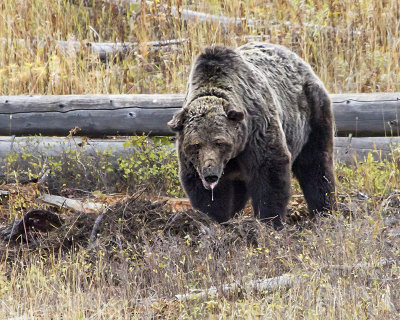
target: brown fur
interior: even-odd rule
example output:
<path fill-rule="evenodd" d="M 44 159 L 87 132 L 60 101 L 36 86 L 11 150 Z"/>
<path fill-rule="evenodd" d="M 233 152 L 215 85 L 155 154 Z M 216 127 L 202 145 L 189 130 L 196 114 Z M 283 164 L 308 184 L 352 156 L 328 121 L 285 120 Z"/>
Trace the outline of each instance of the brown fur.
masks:
<path fill-rule="evenodd" d="M 334 188 L 333 153 L 333 118 L 329 97 L 322 83 L 304 61 L 284 47 L 265 43 L 250 43 L 235 50 L 218 46 L 208 48 L 197 59 L 191 71 L 185 103 L 182 110 L 175 114 L 169 125 L 177 132 L 181 182 L 193 206 L 220 222 L 230 219 L 251 197 L 255 215 L 263 220 L 272 221 L 275 228 L 281 228 L 290 194 L 291 168 L 299 181 L 312 214 L 330 210 Z M 213 196 L 211 190 L 214 185 Z"/>

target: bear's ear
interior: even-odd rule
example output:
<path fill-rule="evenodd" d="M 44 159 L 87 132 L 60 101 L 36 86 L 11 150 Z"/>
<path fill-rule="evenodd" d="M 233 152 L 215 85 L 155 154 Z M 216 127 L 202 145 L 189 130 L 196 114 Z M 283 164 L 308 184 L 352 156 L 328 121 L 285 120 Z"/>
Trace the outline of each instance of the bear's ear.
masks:
<path fill-rule="evenodd" d="M 226 112 L 228 119 L 235 120 L 233 121 L 238 121 L 238 122 L 243 120 L 244 118 L 244 113 L 241 111 L 239 111 L 231 109 Z"/>
<path fill-rule="evenodd" d="M 239 109 L 234 107 L 230 102 L 225 101 L 225 102 L 223 105 L 224 110 L 228 118 L 228 119 L 233 120 L 239 122 L 243 120 L 245 116 L 244 112 Z"/>
<path fill-rule="evenodd" d="M 177 132 L 177 131 L 181 131 L 183 129 L 183 125 L 184 119 L 185 111 L 186 110 L 182 109 L 181 110 L 175 113 L 172 119 L 168 122 L 168 127 L 169 125 L 170 129 Z"/>

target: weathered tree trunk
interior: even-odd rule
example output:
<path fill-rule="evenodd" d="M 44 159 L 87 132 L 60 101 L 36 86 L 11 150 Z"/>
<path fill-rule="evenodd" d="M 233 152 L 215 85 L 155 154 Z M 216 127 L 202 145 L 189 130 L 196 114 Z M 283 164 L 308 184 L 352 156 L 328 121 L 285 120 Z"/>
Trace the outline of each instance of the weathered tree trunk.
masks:
<path fill-rule="evenodd" d="M 375 137 L 353 138 L 335 137 L 334 144 L 335 161 L 343 162 L 347 164 L 355 164 L 357 161 L 364 161 L 370 152 L 375 160 L 392 159 L 394 153 L 400 154 L 400 137 Z"/>
<path fill-rule="evenodd" d="M 126 155 L 129 151 L 123 147 L 126 138 L 114 139 L 91 139 L 87 140 L 80 137 L 71 137 L 67 138 L 55 137 L 0 137 L 0 159 L 2 159 L 10 152 L 36 154 L 57 155 L 69 149 L 79 151 L 83 151 L 88 154 L 96 154 L 97 151 L 103 152 L 109 150 L 120 156 Z M 384 138 L 386 137 L 358 138 L 348 138 L 336 137 L 334 147 L 335 157 L 336 161 L 352 164 L 356 161 L 363 161 L 372 150 L 374 159 L 378 160 L 391 158 L 393 152 L 400 153 L 400 137 Z"/>
<path fill-rule="evenodd" d="M 98 55 L 101 60 L 105 60 L 109 57 L 117 55 L 121 58 L 129 54 L 138 49 L 140 44 L 127 42 L 122 43 L 100 42 L 74 41 L 59 40 L 54 42 L 57 48 L 66 53 L 76 53 L 86 49 L 90 52 Z M 168 46 L 168 50 L 175 49 L 177 45 L 181 45 L 189 40 L 187 39 L 171 39 L 173 40 L 159 41 L 151 41 L 146 43 L 147 46 L 158 50 L 165 50 L 163 49 Z M 45 47 L 49 43 L 46 41 L 34 41 L 30 42 L 24 39 L 17 39 L 18 43 L 21 45 L 31 47 Z M 0 42 L 4 45 L 8 44 L 8 40 L 4 38 L 0 38 Z"/>
<path fill-rule="evenodd" d="M 337 136 L 346 136 L 350 134 L 356 137 L 364 137 L 379 136 L 383 137 L 390 136 L 400 136 L 400 93 L 373 93 L 369 94 L 335 94 L 331 95 L 337 132 Z"/>
<path fill-rule="evenodd" d="M 109 135 L 131 135 L 138 134 L 161 135 L 173 135 L 167 125 L 174 112 L 181 108 L 184 98 L 181 94 L 160 94 L 156 95 L 80 95 L 58 96 L 0 96 L 0 135 L 18 135 L 16 136 L 39 134 L 49 136 L 54 135 L 65 136 L 72 129 L 76 127 L 81 128 L 80 134 L 92 137 L 103 137 Z M 336 94 L 331 96 L 335 118 L 337 136 L 347 136 L 351 133 L 353 137 L 386 136 L 400 136 L 400 93 L 381 93 L 379 94 Z"/>
<path fill-rule="evenodd" d="M 23 96 L 0 97 L 0 135 L 14 135 L 18 136 L 40 134 L 47 136 L 66 136 L 72 128 L 79 127 L 79 135 L 94 137 L 99 137 L 119 135 L 125 136 L 138 134 L 161 135 L 173 135 L 167 126 L 167 122 L 171 119 L 173 113 L 180 108 L 183 102 L 183 95 L 171 94 L 169 95 L 77 95 L 55 96 L 35 96 L 31 97 Z"/>

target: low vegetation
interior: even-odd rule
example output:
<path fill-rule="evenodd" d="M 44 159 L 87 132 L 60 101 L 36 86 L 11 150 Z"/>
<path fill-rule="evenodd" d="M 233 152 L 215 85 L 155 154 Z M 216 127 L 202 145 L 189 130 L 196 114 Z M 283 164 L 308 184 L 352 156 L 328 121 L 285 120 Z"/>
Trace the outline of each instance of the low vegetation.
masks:
<path fill-rule="evenodd" d="M 367 318 L 393 319 L 400 309 L 398 290 L 399 281 L 400 185 L 399 154 L 391 160 L 377 161 L 371 157 L 351 168 L 337 164 L 338 189 L 337 194 L 338 210 L 328 217 L 321 217 L 313 222 L 309 221 L 304 200 L 295 180 L 293 196 L 285 229 L 277 233 L 251 217 L 251 209 L 247 208 L 228 224 L 219 225 L 195 211 L 168 206 L 158 195 L 165 194 L 177 183 L 176 172 L 160 176 L 165 168 L 176 168 L 176 156 L 160 157 L 160 141 L 144 144 L 145 138 L 134 138 L 127 147 L 138 146 L 149 156 L 141 162 L 131 151 L 129 158 L 119 159 L 119 170 L 115 170 L 115 163 L 106 152 L 91 162 L 82 154 L 71 155 L 70 150 L 48 161 L 49 165 L 62 166 L 68 170 L 56 172 L 46 184 L 24 183 L 22 178 L 13 185 L 6 185 L 10 197 L 2 200 L 3 223 L 12 226 L 12 221 L 32 209 L 47 209 L 58 213 L 62 220 L 61 226 L 46 233 L 31 230 L 26 221 L 26 231 L 19 237 L 9 237 L 9 229 L 3 227 L 0 253 L 2 273 L 0 280 L 1 317 L 96 319 L 147 318 L 254 318 L 293 319 L 303 317 L 308 319 Z M 51 179 L 58 181 L 58 187 L 52 190 L 68 197 L 76 197 L 76 192 L 85 191 L 79 196 L 108 204 L 108 209 L 99 225 L 95 224 L 98 214 L 77 212 L 47 206 L 38 199 L 39 194 L 47 193 Z M 225 291 L 221 289 L 212 297 L 193 296 L 189 299 L 177 300 L 176 295 L 196 292 L 212 287 L 221 288 L 223 284 L 236 283 L 244 288 L 250 281 L 280 276 L 288 273 L 294 282 L 289 289 L 277 289 L 271 292 L 254 289 Z M 30 158 L 23 153 L 19 159 L 9 158 L 6 167 L 9 178 L 23 172 L 14 168 Z M 109 186 L 131 186 L 127 197 L 125 188 L 119 196 L 107 195 L 102 181 L 120 181 Z M 72 178 L 71 173 L 80 171 L 82 160 L 90 170 L 90 176 Z M 126 180 L 131 170 L 144 173 L 140 178 L 133 176 Z"/>
<path fill-rule="evenodd" d="M 117 156 L 110 151 L 88 154 L 67 148 L 53 157 L 38 153 L 34 137 L 29 147 L 17 154 L 9 154 L 1 163 L 1 189 L 9 194 L 0 196 L 0 319 L 220 319 L 396 319 L 400 311 L 400 154 L 395 150 L 391 160 L 376 161 L 371 156 L 350 167 L 337 163 L 336 168 L 338 209 L 330 216 L 309 221 L 303 197 L 295 179 L 287 223 L 283 231 L 276 232 L 252 218 L 248 207 L 228 224 L 219 225 L 193 210 L 171 206 L 164 202 L 164 196 L 183 197 L 177 177 L 177 159 L 168 138 L 135 137 L 126 142 L 127 153 Z M 399 91 L 399 1 L 274 1 L 237 0 L 231 1 L 101 1 L 11 0 L 0 3 L 0 95 L 33 94 L 130 93 L 161 93 L 184 92 L 191 61 L 204 45 L 219 43 L 235 46 L 255 37 L 288 46 L 310 63 L 332 93 L 351 92 Z M 62 221 L 60 226 L 47 232 L 29 229 L 17 238 L 10 237 L 8 226 L 32 209 L 46 209 L 58 214 Z M 38 197 L 46 192 L 69 197 L 91 198 L 109 206 L 102 220 L 97 225 L 98 214 L 77 212 L 45 205 Z M 103 60 L 84 46 L 89 41 L 136 43 L 135 50 Z M 182 8 L 242 19 L 240 23 L 222 24 L 183 19 Z M 288 287 L 268 291 L 245 288 L 251 281 L 280 276 L 288 273 L 294 282 Z M 175 295 L 196 292 L 217 286 L 217 295 L 179 300 Z M 180 44 L 157 49 L 146 43 L 171 39 L 186 40 Z M 222 291 L 222 284 L 239 283 L 241 290 Z M 59 46 L 59 40 L 70 40 L 67 51 Z M 79 41 L 83 49 L 75 52 L 72 41 Z"/>

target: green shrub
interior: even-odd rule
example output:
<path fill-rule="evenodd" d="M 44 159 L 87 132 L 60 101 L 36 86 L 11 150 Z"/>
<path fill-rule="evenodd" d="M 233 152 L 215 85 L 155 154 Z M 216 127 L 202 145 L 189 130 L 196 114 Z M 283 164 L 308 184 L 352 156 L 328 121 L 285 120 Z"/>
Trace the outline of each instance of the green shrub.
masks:
<path fill-rule="evenodd" d="M 136 184 L 147 186 L 151 190 L 155 190 L 164 191 L 167 195 L 174 196 L 183 196 L 178 177 L 178 163 L 175 151 L 169 137 L 155 137 L 151 138 L 143 136 L 133 136 L 123 146 L 133 150 L 127 158 L 123 157 L 118 158 L 120 168 L 122 169 L 124 178 Z"/>
<path fill-rule="evenodd" d="M 64 148 L 59 152 L 51 152 L 50 155 L 40 151 L 40 138 L 36 137 L 28 140 L 25 145 L 17 147 L 15 152 L 9 153 L 3 160 L 2 169 L 5 182 L 17 182 L 22 183 L 31 181 L 35 182 L 47 173 L 46 183 L 51 193 L 58 193 L 64 188 L 77 188 L 90 191 L 99 190 L 107 193 L 118 192 L 134 192 L 145 187 L 146 193 L 156 195 L 183 196 L 177 173 L 178 167 L 176 154 L 169 137 L 155 137 L 135 136 L 126 141 L 123 152 L 116 154 L 112 147 L 104 151 L 86 149 L 70 147 Z"/>

